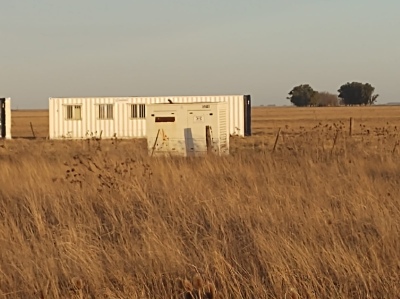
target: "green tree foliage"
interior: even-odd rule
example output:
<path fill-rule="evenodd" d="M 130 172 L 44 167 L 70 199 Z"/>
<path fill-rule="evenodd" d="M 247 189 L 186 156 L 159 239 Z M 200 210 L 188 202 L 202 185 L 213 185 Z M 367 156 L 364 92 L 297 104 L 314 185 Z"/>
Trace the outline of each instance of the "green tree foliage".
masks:
<path fill-rule="evenodd" d="M 350 82 L 352 83 L 347 83 L 341 86 L 339 90 L 338 90 L 340 99 L 341 97 L 343 105 L 371 105 L 375 103 L 379 95 L 373 95 L 375 88 L 368 83 L 365 84 L 357 82 Z"/>
<path fill-rule="evenodd" d="M 291 102 L 293 104 L 296 106 L 302 107 L 309 106 L 316 106 L 316 100 L 317 100 L 316 96 L 317 92 L 313 90 L 311 86 L 307 84 L 303 84 L 305 85 L 300 85 L 293 88 L 289 93 L 290 97 L 287 97 Z"/>

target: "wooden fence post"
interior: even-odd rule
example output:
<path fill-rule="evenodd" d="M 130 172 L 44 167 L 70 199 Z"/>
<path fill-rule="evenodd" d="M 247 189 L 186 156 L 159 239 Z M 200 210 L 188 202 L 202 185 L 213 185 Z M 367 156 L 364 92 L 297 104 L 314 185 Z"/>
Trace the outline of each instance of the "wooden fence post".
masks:
<path fill-rule="evenodd" d="M 32 133 L 34 138 L 36 139 L 35 133 L 33 127 L 32 122 L 30 122 L 30 125 Z"/>
<path fill-rule="evenodd" d="M 151 157 L 153 156 L 157 143 L 160 131 L 160 129 L 158 129 L 158 130 L 155 141 L 154 140 L 154 144 L 152 148 Z"/>
<path fill-rule="evenodd" d="M 274 152 L 276 148 L 280 135 L 281 131 L 281 129 L 280 127 L 277 133 L 274 145 L 272 152 Z"/>
<path fill-rule="evenodd" d="M 207 154 L 209 154 L 212 152 L 212 148 L 211 131 L 211 126 L 206 126 L 206 140 Z"/>
<path fill-rule="evenodd" d="M 354 122 L 352 117 L 350 117 L 349 133 L 350 136 L 352 136 L 353 130 Z"/>

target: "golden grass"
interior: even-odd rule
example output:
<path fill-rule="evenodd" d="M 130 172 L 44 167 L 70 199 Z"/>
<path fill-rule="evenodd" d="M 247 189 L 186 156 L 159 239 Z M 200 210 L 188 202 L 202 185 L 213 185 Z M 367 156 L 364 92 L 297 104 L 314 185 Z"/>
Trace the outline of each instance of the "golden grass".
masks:
<path fill-rule="evenodd" d="M 31 122 L 36 137 L 43 138 L 48 136 L 49 130 L 49 115 L 48 110 L 17 110 L 11 112 L 12 118 L 12 125 L 11 129 L 13 138 L 29 137 L 33 137 L 31 126 Z"/>
<path fill-rule="evenodd" d="M 400 124 L 398 109 L 377 108 L 322 108 L 310 109 L 274 108 L 254 109 L 254 136 L 249 138 L 232 138 L 232 155 L 220 158 L 182 159 L 148 158 L 144 140 L 106 141 L 84 141 L 10 140 L 0 141 L 0 249 L 0 298 L 397 298 L 400 293 L 400 222 L 400 173 L 397 128 Z M 22 117 L 14 119 L 17 132 L 22 132 L 30 121 L 45 136 L 46 125 L 35 124 L 35 118 Z M 355 117 L 354 137 L 348 136 L 348 117 Z M 272 150 L 278 128 L 282 128 L 276 151 Z"/>

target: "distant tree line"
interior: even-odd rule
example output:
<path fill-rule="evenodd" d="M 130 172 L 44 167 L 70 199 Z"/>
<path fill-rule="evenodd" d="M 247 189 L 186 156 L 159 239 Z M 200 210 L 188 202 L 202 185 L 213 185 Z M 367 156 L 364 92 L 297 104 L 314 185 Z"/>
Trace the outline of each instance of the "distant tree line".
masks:
<path fill-rule="evenodd" d="M 351 82 L 342 85 L 339 89 L 337 95 L 324 91 L 322 92 L 316 91 L 308 84 L 304 84 L 296 86 L 290 91 L 288 99 L 296 106 L 303 107 L 309 107 L 338 106 L 343 105 L 347 106 L 360 105 L 371 105 L 375 103 L 379 95 L 378 94 L 374 94 L 375 88 L 368 83 Z"/>

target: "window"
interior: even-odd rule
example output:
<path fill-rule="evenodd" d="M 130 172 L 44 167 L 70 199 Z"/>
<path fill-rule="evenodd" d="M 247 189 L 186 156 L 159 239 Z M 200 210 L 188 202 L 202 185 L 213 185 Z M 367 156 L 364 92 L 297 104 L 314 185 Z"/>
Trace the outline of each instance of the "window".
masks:
<path fill-rule="evenodd" d="M 113 119 L 113 105 L 111 104 L 101 104 L 103 105 L 98 105 L 98 119 Z"/>
<path fill-rule="evenodd" d="M 136 118 L 134 119 L 141 118 L 145 118 L 145 104 L 132 104 L 131 107 L 131 118 Z"/>
<path fill-rule="evenodd" d="M 66 120 L 81 120 L 81 105 L 65 105 L 64 108 L 64 115 Z"/>
<path fill-rule="evenodd" d="M 175 122 L 175 117 L 155 117 L 155 122 Z"/>

